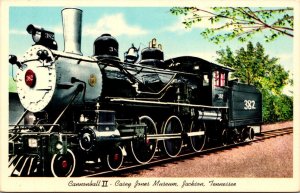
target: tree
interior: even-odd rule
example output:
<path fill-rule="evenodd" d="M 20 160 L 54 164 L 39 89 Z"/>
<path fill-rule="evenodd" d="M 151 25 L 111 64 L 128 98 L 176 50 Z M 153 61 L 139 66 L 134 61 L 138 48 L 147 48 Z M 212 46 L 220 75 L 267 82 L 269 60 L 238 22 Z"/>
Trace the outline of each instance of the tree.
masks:
<path fill-rule="evenodd" d="M 235 72 L 232 73 L 232 78 L 237 78 L 242 82 L 248 84 L 254 85 L 260 89 L 262 93 L 263 97 L 263 118 L 264 122 L 274 122 L 278 121 L 289 120 L 293 118 L 293 98 L 282 94 L 282 88 L 290 82 L 288 78 L 289 73 L 278 63 L 278 58 L 271 57 L 265 53 L 265 50 L 261 44 L 257 43 L 255 48 L 251 42 L 248 42 L 246 49 L 242 47 L 234 52 L 228 47 L 224 50 L 217 51 L 218 59 L 217 57 L 217 62 L 224 65 L 235 69 Z"/>
<path fill-rule="evenodd" d="M 257 86 L 260 90 L 270 92 L 274 94 L 280 94 L 284 86 L 288 84 L 289 80 L 289 74 L 278 62 L 278 58 L 271 57 L 268 55 L 266 55 L 264 47 L 258 42 L 255 48 L 252 43 L 248 42 L 246 49 L 242 47 L 234 53 L 228 46 L 224 49 L 217 51 L 217 55 L 220 57 L 215 60 L 219 63 L 232 68 L 236 70 L 232 74 L 233 78 L 238 78 L 242 82 L 247 84 L 251 84 Z"/>
<path fill-rule="evenodd" d="M 190 28 L 200 22 L 205 21 L 210 21 L 212 27 L 206 27 L 201 35 L 213 42 L 217 44 L 229 40 L 236 38 L 243 42 L 248 40 L 255 34 L 265 31 L 264 36 L 266 42 L 271 41 L 282 35 L 293 37 L 293 25 L 294 23 L 293 8 L 288 7 L 280 8 L 261 8 L 239 7 L 214 7 L 206 10 L 195 7 L 175 7 L 170 9 L 170 12 L 175 15 L 184 15 L 185 18 L 183 22 L 186 28 Z"/>
<path fill-rule="evenodd" d="M 282 94 L 280 95 L 273 95 L 270 93 L 264 92 L 263 95 L 263 118 L 264 122 L 273 122 L 291 120 L 293 119 L 293 97 Z"/>
<path fill-rule="evenodd" d="M 17 88 L 16 83 L 11 76 L 9 79 L 9 92 L 17 92 Z"/>

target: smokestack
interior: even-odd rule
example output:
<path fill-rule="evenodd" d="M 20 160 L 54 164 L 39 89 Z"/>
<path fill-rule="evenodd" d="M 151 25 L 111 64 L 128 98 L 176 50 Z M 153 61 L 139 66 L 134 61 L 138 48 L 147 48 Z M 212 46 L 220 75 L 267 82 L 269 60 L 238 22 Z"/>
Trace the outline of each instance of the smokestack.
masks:
<path fill-rule="evenodd" d="M 62 10 L 63 34 L 64 34 L 64 52 L 80 55 L 84 55 L 81 52 L 81 43 L 82 23 L 82 10 L 75 8 L 66 8 Z"/>

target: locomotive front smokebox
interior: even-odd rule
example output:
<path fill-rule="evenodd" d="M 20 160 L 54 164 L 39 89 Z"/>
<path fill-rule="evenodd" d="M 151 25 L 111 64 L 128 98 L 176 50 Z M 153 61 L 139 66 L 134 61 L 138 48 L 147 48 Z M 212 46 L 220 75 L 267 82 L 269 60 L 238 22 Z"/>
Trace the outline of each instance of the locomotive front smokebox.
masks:
<path fill-rule="evenodd" d="M 96 58 L 83 56 L 80 49 L 81 41 L 81 28 L 82 10 L 71 8 L 62 9 L 62 18 L 64 35 L 65 47 L 64 51 L 52 49 L 49 42 L 54 41 L 54 33 L 47 31 L 40 27 L 30 24 L 27 28 L 28 33 L 30 33 L 36 41 L 34 45 L 30 47 L 19 61 L 15 55 L 10 56 L 9 62 L 18 66 L 19 68 L 16 74 L 17 83 L 17 90 L 22 106 L 26 109 L 34 113 L 44 110 L 48 111 L 51 116 L 57 116 L 67 105 L 78 106 L 85 104 L 94 104 L 98 99 L 102 92 L 102 74 L 98 65 Z M 76 88 L 83 87 L 81 91 Z"/>

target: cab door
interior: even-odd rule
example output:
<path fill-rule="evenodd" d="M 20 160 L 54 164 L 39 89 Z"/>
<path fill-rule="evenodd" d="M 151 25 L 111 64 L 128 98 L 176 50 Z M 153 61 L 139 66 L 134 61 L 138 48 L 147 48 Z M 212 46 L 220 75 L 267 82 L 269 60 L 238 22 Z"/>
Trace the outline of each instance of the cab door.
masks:
<path fill-rule="evenodd" d="M 220 70 L 216 70 L 214 71 L 213 72 L 213 76 L 212 95 L 212 105 L 215 106 L 227 106 L 227 100 L 228 82 L 228 72 Z"/>

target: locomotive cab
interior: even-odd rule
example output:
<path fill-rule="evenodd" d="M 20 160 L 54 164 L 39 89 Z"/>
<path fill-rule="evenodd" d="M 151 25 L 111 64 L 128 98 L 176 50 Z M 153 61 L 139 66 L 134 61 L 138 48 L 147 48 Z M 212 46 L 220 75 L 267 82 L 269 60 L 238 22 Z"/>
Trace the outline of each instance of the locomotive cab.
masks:
<path fill-rule="evenodd" d="M 228 89 L 228 78 L 229 72 L 233 71 L 232 69 L 216 64 L 207 61 L 200 58 L 188 56 L 179 57 L 170 59 L 165 62 L 167 67 L 173 70 L 185 72 L 189 73 L 193 73 L 199 77 L 198 84 L 198 89 L 193 93 L 197 99 L 196 103 L 204 105 L 213 106 L 227 106 L 227 102 L 226 93 Z"/>

